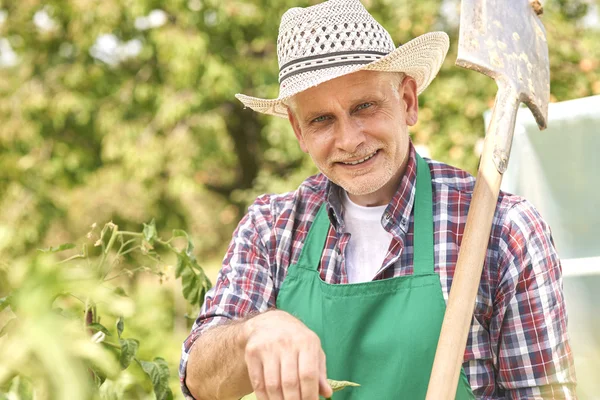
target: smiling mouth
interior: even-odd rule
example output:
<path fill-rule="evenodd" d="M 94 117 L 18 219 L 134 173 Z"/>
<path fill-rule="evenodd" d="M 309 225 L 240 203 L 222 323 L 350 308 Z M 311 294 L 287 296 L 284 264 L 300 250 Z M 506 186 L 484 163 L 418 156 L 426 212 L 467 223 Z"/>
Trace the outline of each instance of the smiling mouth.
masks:
<path fill-rule="evenodd" d="M 341 162 L 342 164 L 347 165 L 357 165 L 365 162 L 374 157 L 378 152 L 378 150 L 373 153 L 359 160 L 354 161 L 350 162 Z"/>

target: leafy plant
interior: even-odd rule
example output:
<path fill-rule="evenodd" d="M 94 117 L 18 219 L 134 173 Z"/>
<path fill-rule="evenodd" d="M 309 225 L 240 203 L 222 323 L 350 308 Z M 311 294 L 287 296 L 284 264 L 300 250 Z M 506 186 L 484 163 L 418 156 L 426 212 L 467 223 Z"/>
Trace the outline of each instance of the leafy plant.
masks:
<path fill-rule="evenodd" d="M 7 296 L 0 299 L 0 310 L 9 309 L 12 316 L 0 332 L 0 396 L 9 395 L 22 399 L 50 399 L 55 398 L 92 399 L 122 399 L 132 385 L 121 382 L 122 375 L 134 362 L 148 376 L 157 400 L 170 400 L 174 396 L 169 386 L 169 368 L 164 359 L 156 356 L 152 361 L 138 358 L 140 339 L 123 336 L 125 320 L 135 314 L 134 304 L 123 288 L 115 284 L 121 277 L 131 277 L 137 271 L 151 272 L 163 280 L 165 273 L 161 270 L 163 254 L 172 253 L 177 259 L 176 276 L 182 279 L 183 295 L 192 305 L 199 306 L 211 284 L 193 255 L 194 248 L 186 232 L 176 229 L 169 240 L 159 238 L 154 221 L 144 225 L 142 232 L 122 231 L 112 222 L 106 224 L 99 233 L 95 233 L 96 225 L 88 234 L 88 240 L 79 248 L 72 243 L 43 249 L 35 257 L 16 261 L 10 265 L 1 265 L 1 272 L 6 275 L 9 288 Z M 120 267 L 124 256 L 135 256 L 151 261 L 151 267 L 141 266 L 131 269 Z M 77 248 L 78 253 L 60 261 L 56 254 Z M 102 318 L 114 319 L 116 323 L 111 330 L 103 324 Z M 185 238 L 185 246 L 180 250 L 173 244 L 179 238 Z M 99 249 L 98 256 L 90 256 L 90 248 Z"/>

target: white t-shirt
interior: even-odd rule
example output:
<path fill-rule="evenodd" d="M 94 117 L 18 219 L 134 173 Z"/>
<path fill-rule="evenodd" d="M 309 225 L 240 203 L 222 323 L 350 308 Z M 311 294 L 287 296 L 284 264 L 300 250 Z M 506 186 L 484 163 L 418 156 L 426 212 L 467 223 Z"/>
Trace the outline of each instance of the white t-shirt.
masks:
<path fill-rule="evenodd" d="M 345 258 L 347 274 L 349 283 L 367 282 L 373 279 L 381 267 L 393 236 L 383 228 L 381 221 L 384 212 L 387 206 L 364 207 L 353 203 L 349 198 L 347 192 L 343 190 L 342 202 L 344 207 L 344 216 L 345 232 L 351 233 L 351 237 L 346 247 Z"/>

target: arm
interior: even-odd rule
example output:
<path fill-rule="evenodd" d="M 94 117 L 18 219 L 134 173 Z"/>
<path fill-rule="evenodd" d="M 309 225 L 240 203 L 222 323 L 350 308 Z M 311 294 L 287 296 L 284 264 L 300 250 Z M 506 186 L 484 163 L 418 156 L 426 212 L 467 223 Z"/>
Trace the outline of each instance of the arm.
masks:
<path fill-rule="evenodd" d="M 236 230 L 214 287 L 207 294 L 202 309 L 189 337 L 184 343 L 180 371 L 182 390 L 188 399 L 236 399 L 254 390 L 259 399 L 279 399 L 283 393 L 286 399 L 317 399 L 319 391 L 325 396 L 330 395 L 330 388 L 326 381 L 325 360 L 318 337 L 298 320 L 287 313 L 277 310 L 264 312 L 275 307 L 276 299 L 276 283 L 274 277 L 275 273 L 271 269 L 273 256 L 265 243 L 269 243 L 272 222 L 268 204 L 258 202 L 253 205 Z"/>
<path fill-rule="evenodd" d="M 208 331 L 199 338 L 193 348 L 188 361 L 186 383 L 191 393 L 198 400 L 236 400 L 254 390 L 259 399 L 275 399 L 279 398 L 317 400 L 319 393 L 326 397 L 330 397 L 332 393 L 327 381 L 325 356 L 318 337 L 300 321 L 284 311 L 273 310 L 254 317 L 216 327 Z"/>
<path fill-rule="evenodd" d="M 568 340 L 566 312 L 562 289 L 562 270 L 552 239 L 550 229 L 530 203 L 523 201 L 514 205 L 507 213 L 498 249 L 499 272 L 497 289 L 494 302 L 494 312 L 491 323 L 492 341 L 496 349 L 497 383 L 503 388 L 507 399 L 576 399 L 575 388 L 576 381 L 572 355 Z"/>
<path fill-rule="evenodd" d="M 186 378 L 185 383 L 191 394 L 198 400 L 211 400 L 215 399 L 232 400 L 238 399 L 252 391 L 244 358 L 245 345 L 247 340 L 244 336 L 244 321 L 235 321 L 230 323 L 226 323 L 208 330 L 196 340 L 189 355 Z"/>
<path fill-rule="evenodd" d="M 239 335 L 234 331 L 227 335 L 228 331 L 241 328 L 234 322 L 246 320 L 250 315 L 259 313 L 275 306 L 274 283 L 269 270 L 269 255 L 258 234 L 262 227 L 267 232 L 271 225 L 264 219 L 259 219 L 263 224 L 256 222 L 252 213 L 253 208 L 261 208 L 255 204 L 251 210 L 240 222 L 234 234 L 213 288 L 207 293 L 198 317 L 189 336 L 184 343 L 179 371 L 182 390 L 187 399 L 206 397 L 210 398 L 207 393 L 198 393 L 203 380 L 202 371 L 195 368 L 188 368 L 188 364 L 195 365 L 198 356 L 204 355 L 204 363 L 219 364 L 219 359 L 214 357 L 226 354 L 218 350 L 225 348 L 238 348 Z M 214 335 L 210 334 L 213 329 L 220 329 Z M 194 374 L 188 378 L 188 370 Z M 210 395 L 214 398 L 218 395 L 214 392 Z M 234 361 L 239 359 L 232 354 L 228 359 L 234 356 Z M 219 342 L 222 336 L 224 341 Z"/>

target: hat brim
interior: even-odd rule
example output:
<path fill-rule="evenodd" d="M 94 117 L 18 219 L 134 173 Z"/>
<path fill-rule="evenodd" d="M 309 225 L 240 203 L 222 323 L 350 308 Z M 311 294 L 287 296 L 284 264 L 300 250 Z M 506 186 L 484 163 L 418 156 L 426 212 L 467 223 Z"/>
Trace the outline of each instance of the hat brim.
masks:
<path fill-rule="evenodd" d="M 417 86 L 417 94 L 422 93 L 429 85 L 438 73 L 447 54 L 449 47 L 449 38 L 445 32 L 431 32 L 422 35 L 402 45 L 380 59 L 368 64 L 337 66 L 307 73 L 306 79 L 302 79 L 302 84 L 294 89 L 294 92 L 275 99 L 265 99 L 253 97 L 242 94 L 236 94 L 235 97 L 242 102 L 244 106 L 261 113 L 280 117 L 287 118 L 287 108 L 283 102 L 296 94 L 330 80 L 352 73 L 363 70 L 390 72 L 402 72 L 415 79 Z"/>

